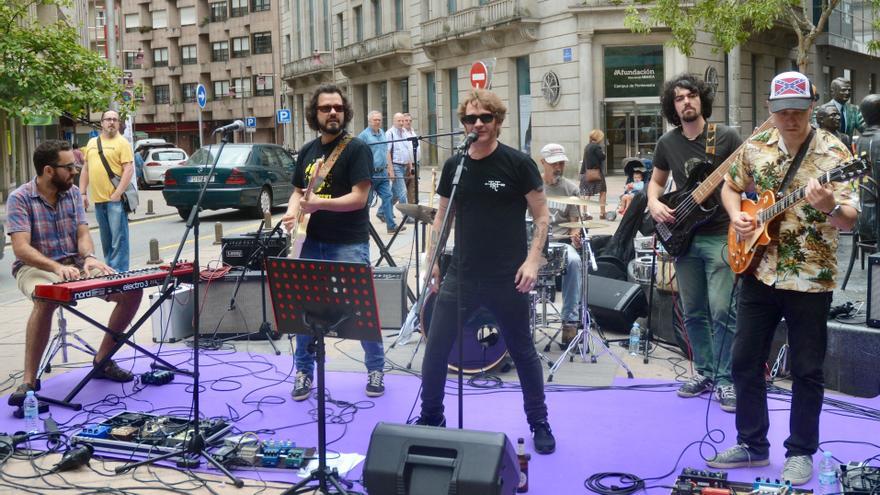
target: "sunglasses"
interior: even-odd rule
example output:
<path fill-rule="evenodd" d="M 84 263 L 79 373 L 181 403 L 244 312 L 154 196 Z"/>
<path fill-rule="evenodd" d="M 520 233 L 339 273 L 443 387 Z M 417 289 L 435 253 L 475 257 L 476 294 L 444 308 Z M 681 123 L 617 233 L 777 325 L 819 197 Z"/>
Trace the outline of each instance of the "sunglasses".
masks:
<path fill-rule="evenodd" d="M 64 164 L 52 165 L 53 168 L 64 168 L 68 170 L 68 172 L 72 172 L 71 173 L 75 172 L 76 168 L 76 164 L 74 163 L 70 163 L 68 164 Z"/>
<path fill-rule="evenodd" d="M 468 125 L 472 125 L 476 123 L 478 119 L 483 123 L 486 124 L 493 122 L 496 116 L 492 113 L 486 113 L 488 114 L 472 115 L 466 115 L 461 118 L 461 123 Z"/>
<path fill-rule="evenodd" d="M 323 113 L 330 113 L 332 110 L 338 113 L 344 113 L 344 105 L 322 105 L 317 107 L 317 110 Z"/>

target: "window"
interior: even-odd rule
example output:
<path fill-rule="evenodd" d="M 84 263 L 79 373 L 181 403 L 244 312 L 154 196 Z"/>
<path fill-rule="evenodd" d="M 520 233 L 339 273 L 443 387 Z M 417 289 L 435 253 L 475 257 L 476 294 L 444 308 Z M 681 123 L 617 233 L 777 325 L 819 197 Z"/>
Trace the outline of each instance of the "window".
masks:
<path fill-rule="evenodd" d="M 358 6 L 353 9 L 355 24 L 355 41 L 358 42 L 363 41 L 363 20 L 362 7 Z"/>
<path fill-rule="evenodd" d="M 139 68 L 139 63 L 136 67 L 136 52 L 130 51 L 125 51 L 124 54 L 125 59 L 124 64 L 125 65 L 124 70 L 131 70 L 135 68 Z"/>
<path fill-rule="evenodd" d="M 214 100 L 220 100 L 226 98 L 230 95 L 230 88 L 229 81 L 223 80 L 225 81 L 214 81 L 213 85 L 214 87 Z"/>
<path fill-rule="evenodd" d="M 239 17 L 247 15 L 248 11 L 247 4 L 247 0 L 231 0 L 231 11 L 230 13 L 231 17 Z"/>
<path fill-rule="evenodd" d="M 274 96 L 273 86 L 274 84 L 273 80 L 273 76 L 259 75 L 254 76 L 255 82 L 255 96 Z"/>
<path fill-rule="evenodd" d="M 340 47 L 345 46 L 344 41 L 344 29 L 343 31 L 344 23 L 344 17 L 342 13 L 338 13 L 337 16 L 337 27 L 336 31 L 338 35 L 338 46 Z"/>
<path fill-rule="evenodd" d="M 234 89 L 234 97 L 237 98 L 249 97 L 252 96 L 251 78 L 237 78 L 232 80 L 233 85 Z"/>
<path fill-rule="evenodd" d="M 157 10 L 152 12 L 151 11 L 152 19 L 152 29 L 158 29 L 165 28 L 168 26 L 167 19 L 167 10 Z"/>
<path fill-rule="evenodd" d="M 323 0 L 322 5 L 323 10 L 322 15 L 323 13 L 322 21 L 323 19 L 323 49 L 328 51 L 331 50 L 331 41 L 332 19 L 329 8 L 329 0 Z"/>
<path fill-rule="evenodd" d="M 400 31 L 404 30 L 404 13 L 403 0 L 394 0 L 395 16 L 395 30 Z"/>
<path fill-rule="evenodd" d="M 158 85 L 154 87 L 154 104 L 166 104 L 170 103 L 170 89 L 168 85 Z"/>
<path fill-rule="evenodd" d="M 212 43 L 212 61 L 227 61 L 229 58 L 229 45 L 228 41 L 221 41 Z"/>
<path fill-rule="evenodd" d="M 126 32 L 131 32 L 136 31 L 140 27 L 139 18 L 139 14 L 126 14 L 124 17 L 124 24 Z"/>
<path fill-rule="evenodd" d="M 98 9 L 100 10 L 96 10 L 96 27 L 99 28 L 103 28 L 106 24 L 106 20 L 105 11 L 102 9 Z"/>
<path fill-rule="evenodd" d="M 407 113 L 410 111 L 409 104 L 409 83 L 408 78 L 403 78 L 400 82 L 400 95 L 402 107 L 402 112 Z"/>
<path fill-rule="evenodd" d="M 250 55 L 249 38 L 247 37 L 241 37 L 237 38 L 232 38 L 232 57 L 235 58 L 246 57 Z"/>
<path fill-rule="evenodd" d="M 153 50 L 153 67 L 163 67 L 168 66 L 168 48 L 158 48 Z"/>
<path fill-rule="evenodd" d="M 284 56 L 286 62 L 292 60 L 292 44 L 291 37 L 288 33 L 285 37 L 285 43 Z"/>
<path fill-rule="evenodd" d="M 252 0 L 252 11 L 255 12 L 266 11 L 270 10 L 270 0 Z"/>
<path fill-rule="evenodd" d="M 181 65 L 197 64 L 197 45 L 185 45 L 181 47 Z"/>
<path fill-rule="evenodd" d="M 447 14 L 451 14 L 450 15 L 455 13 L 457 9 L 457 4 L 456 0 L 447 0 Z"/>
<path fill-rule="evenodd" d="M 224 0 L 223 2 L 214 2 L 210 3 L 211 15 L 210 19 L 212 23 L 213 22 L 225 21 L 228 17 L 227 12 L 227 4 Z"/>
<path fill-rule="evenodd" d="M 382 34 L 382 15 L 381 4 L 380 0 L 371 0 L 373 14 L 374 32 L 374 36 L 378 36 Z"/>
<path fill-rule="evenodd" d="M 195 7 L 189 6 L 191 7 L 182 7 L 179 9 L 180 23 L 181 26 L 190 25 L 196 25 L 196 16 Z"/>
<path fill-rule="evenodd" d="M 187 103 L 194 102 L 197 100 L 196 94 L 198 83 L 183 83 L 182 86 L 182 92 L 183 102 Z"/>
<path fill-rule="evenodd" d="M 271 32 L 265 32 L 263 33 L 255 33 L 253 36 L 253 54 L 263 54 L 272 52 L 271 36 Z"/>

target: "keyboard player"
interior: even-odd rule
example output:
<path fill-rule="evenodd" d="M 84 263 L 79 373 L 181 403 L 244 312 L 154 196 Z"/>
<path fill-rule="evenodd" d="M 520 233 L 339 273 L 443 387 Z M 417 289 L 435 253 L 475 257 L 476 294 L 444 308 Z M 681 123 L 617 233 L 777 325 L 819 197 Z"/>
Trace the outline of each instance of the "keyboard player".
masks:
<path fill-rule="evenodd" d="M 11 270 L 23 295 L 33 299 L 33 308 L 27 323 L 23 382 L 10 397 L 9 405 L 21 405 L 28 390 L 34 390 L 39 362 L 49 340 L 54 311 L 59 307 L 57 303 L 32 298 L 35 286 L 76 279 L 87 273 L 92 276 L 111 274 L 113 270 L 94 256 L 94 246 L 85 216 L 80 191 L 73 181 L 76 168 L 74 155 L 68 141 L 48 140 L 37 146 L 32 157 L 37 176 L 11 193 L 7 201 L 7 232 L 10 236 L 13 251 L 16 257 Z M 129 325 L 139 307 L 142 290 L 107 295 L 107 300 L 117 303 L 109 319 L 108 328 L 115 333 L 120 333 Z M 94 377 L 120 382 L 130 382 L 134 376 L 110 360 Z M 93 364 L 106 356 L 114 345 L 114 338 L 109 334 L 105 334 Z"/>

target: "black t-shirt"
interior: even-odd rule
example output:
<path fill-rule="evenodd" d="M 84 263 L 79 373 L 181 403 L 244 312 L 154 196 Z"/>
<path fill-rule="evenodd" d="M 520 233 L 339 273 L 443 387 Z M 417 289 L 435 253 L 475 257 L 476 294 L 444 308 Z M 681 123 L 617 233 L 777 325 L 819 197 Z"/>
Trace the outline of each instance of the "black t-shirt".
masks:
<path fill-rule="evenodd" d="M 366 180 L 370 180 L 372 167 L 372 156 L 368 145 L 357 138 L 353 138 L 342 152 L 321 186 L 314 193 L 323 198 L 338 198 L 351 192 L 354 185 Z M 307 229 L 307 237 L 322 242 L 342 244 L 351 244 L 369 241 L 368 221 L 368 207 L 365 201 L 363 208 L 347 212 L 336 212 L 320 210 L 311 214 Z M 333 141 L 323 146 L 319 138 L 304 145 L 300 150 L 292 182 L 295 187 L 305 189 L 312 176 L 312 166 L 318 158 L 328 159 L 339 141 L 345 133 L 342 133 Z"/>
<path fill-rule="evenodd" d="M 479 160 L 466 158 L 456 194 L 456 228 L 460 231 L 463 247 L 455 246 L 454 258 L 450 269 L 471 280 L 498 282 L 512 282 L 516 272 L 525 260 L 528 251 L 525 220 L 527 205 L 526 194 L 541 187 L 543 183 L 536 164 L 529 156 L 499 142 L 497 148 L 488 156 Z M 459 156 L 453 156 L 445 162 L 437 192 L 444 197 L 450 197 L 452 190 L 452 180 L 459 161 Z"/>
<path fill-rule="evenodd" d="M 587 169 L 594 169 L 598 168 L 601 172 L 604 172 L 604 164 L 606 156 L 601 146 L 597 143 L 589 143 L 584 150 L 584 156 L 581 165 L 580 174 L 583 175 Z"/>
<path fill-rule="evenodd" d="M 653 158 L 653 166 L 660 170 L 671 171 L 677 189 L 681 190 L 687 181 L 687 174 L 686 165 L 689 160 L 710 161 L 717 167 L 741 145 L 742 140 L 737 132 L 728 126 L 718 124 L 716 128 L 716 150 L 714 158 L 707 157 L 705 148 L 706 144 L 706 131 L 693 140 L 687 139 L 682 133 L 681 127 L 677 127 L 667 132 L 658 139 Z M 697 230 L 698 233 L 718 234 L 726 232 L 728 228 L 729 218 L 721 202 L 720 196 L 721 186 L 714 191 L 713 198 L 706 201 L 705 205 L 718 205 L 715 215 Z"/>

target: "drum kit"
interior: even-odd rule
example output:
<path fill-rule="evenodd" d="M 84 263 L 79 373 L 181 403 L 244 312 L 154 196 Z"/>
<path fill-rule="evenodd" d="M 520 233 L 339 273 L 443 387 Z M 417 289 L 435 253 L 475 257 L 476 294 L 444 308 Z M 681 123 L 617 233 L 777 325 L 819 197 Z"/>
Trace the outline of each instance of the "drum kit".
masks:
<path fill-rule="evenodd" d="M 666 251 L 661 244 L 657 244 L 655 249 L 654 236 L 636 236 L 633 241 L 635 253 L 635 258 L 630 261 L 627 271 L 630 279 L 634 282 L 647 286 L 651 284 L 652 265 L 654 272 L 654 286 L 658 291 L 669 293 L 677 292 L 677 286 L 673 258 Z"/>

